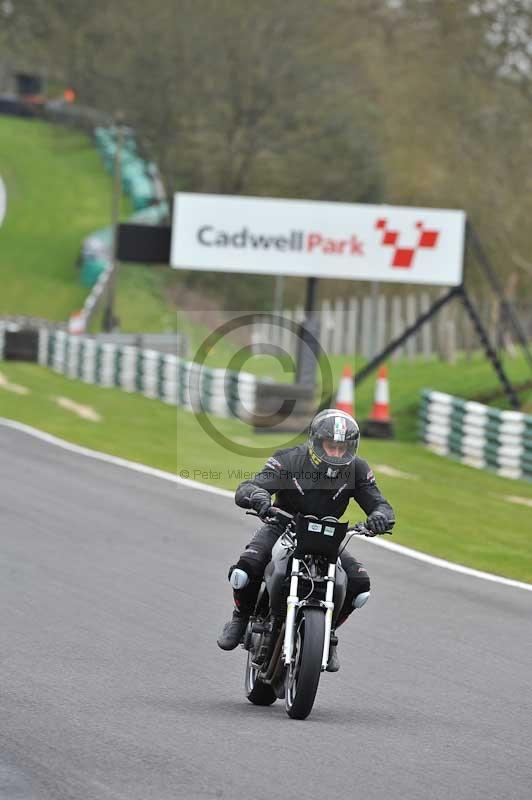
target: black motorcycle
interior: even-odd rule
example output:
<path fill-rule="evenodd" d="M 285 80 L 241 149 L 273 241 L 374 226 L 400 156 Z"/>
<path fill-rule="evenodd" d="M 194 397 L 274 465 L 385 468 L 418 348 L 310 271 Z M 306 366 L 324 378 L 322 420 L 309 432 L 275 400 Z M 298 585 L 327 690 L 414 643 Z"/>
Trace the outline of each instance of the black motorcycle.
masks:
<path fill-rule="evenodd" d="M 294 516 L 272 506 L 264 520 L 286 526 L 273 548 L 271 561 L 267 565 L 255 608 L 244 635 L 243 646 L 248 653 L 245 675 L 245 690 L 248 700 L 257 705 L 269 705 L 284 697 L 287 714 L 294 719 L 305 719 L 312 710 L 321 674 L 327 667 L 332 632 L 346 596 L 347 577 L 338 557 L 352 536 L 370 534 L 362 522 L 351 528 L 334 517 Z"/>

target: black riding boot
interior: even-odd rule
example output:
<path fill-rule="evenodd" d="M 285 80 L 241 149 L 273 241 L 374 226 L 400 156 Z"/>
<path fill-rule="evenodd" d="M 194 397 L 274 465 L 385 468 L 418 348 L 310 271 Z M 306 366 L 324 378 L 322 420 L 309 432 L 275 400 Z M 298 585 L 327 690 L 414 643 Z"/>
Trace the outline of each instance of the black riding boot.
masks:
<path fill-rule="evenodd" d="M 241 642 L 246 629 L 249 617 L 243 614 L 235 608 L 232 619 L 225 624 L 217 640 L 218 646 L 224 650 L 231 650 L 237 647 L 240 642 Z"/>
<path fill-rule="evenodd" d="M 231 650 L 237 647 L 242 640 L 250 616 L 253 612 L 259 591 L 261 581 L 258 579 L 251 579 L 250 583 L 242 589 L 234 590 L 233 593 L 235 608 L 233 612 L 232 619 L 225 624 L 217 641 L 218 646 L 224 650 Z"/>

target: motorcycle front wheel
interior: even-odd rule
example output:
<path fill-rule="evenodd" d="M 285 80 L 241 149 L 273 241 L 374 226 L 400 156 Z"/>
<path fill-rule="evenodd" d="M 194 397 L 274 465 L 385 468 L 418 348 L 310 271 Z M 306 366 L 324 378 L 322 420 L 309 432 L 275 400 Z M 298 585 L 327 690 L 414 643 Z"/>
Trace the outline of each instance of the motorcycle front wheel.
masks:
<path fill-rule="evenodd" d="M 305 719 L 311 712 L 317 692 L 321 671 L 325 631 L 325 614 L 320 608 L 303 607 L 297 620 L 292 661 L 287 671 L 285 689 L 285 707 L 289 716 L 296 719 Z"/>

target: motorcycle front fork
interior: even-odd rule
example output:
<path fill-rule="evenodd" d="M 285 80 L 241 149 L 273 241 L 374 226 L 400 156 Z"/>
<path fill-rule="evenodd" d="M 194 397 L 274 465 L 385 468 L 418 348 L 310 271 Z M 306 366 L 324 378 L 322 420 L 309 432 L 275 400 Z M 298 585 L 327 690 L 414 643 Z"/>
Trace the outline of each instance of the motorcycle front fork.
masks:
<path fill-rule="evenodd" d="M 293 558 L 292 565 L 289 595 L 287 599 L 287 610 L 283 651 L 283 661 L 286 666 L 290 665 L 293 656 L 295 621 L 297 609 L 307 603 L 300 601 L 298 595 L 298 583 L 300 572 L 300 559 Z M 336 570 L 336 563 L 330 563 L 328 569 L 326 595 L 325 601 L 320 601 L 319 605 L 325 609 L 325 623 L 324 642 L 322 658 L 322 671 L 326 668 L 328 662 L 334 606 L 333 602 Z"/>

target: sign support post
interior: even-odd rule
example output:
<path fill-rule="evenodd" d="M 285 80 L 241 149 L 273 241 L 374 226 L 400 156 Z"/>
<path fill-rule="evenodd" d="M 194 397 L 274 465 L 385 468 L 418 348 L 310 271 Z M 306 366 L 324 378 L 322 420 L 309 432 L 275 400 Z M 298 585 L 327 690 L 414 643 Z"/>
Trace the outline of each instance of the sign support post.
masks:
<path fill-rule="evenodd" d="M 318 277 L 309 277 L 307 281 L 305 309 L 305 318 L 301 326 L 297 349 L 296 382 L 314 388 L 316 381 L 316 362 L 318 357 L 317 344 L 319 337 L 319 321 L 316 315 L 316 304 L 318 289 Z"/>

